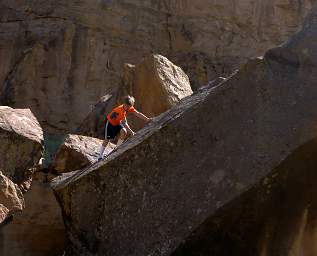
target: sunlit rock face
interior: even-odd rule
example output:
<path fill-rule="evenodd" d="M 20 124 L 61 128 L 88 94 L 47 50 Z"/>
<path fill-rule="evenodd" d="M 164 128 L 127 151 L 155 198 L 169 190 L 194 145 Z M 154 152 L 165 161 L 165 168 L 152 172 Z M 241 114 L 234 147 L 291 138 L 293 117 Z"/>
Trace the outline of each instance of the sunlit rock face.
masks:
<path fill-rule="evenodd" d="M 172 107 L 178 104 L 180 100 L 188 96 L 192 95 L 193 92 L 188 77 L 182 69 L 174 64 L 164 56 L 156 54 L 147 56 L 144 60 L 133 68 L 130 66 L 125 74 L 130 74 L 130 76 L 124 76 L 129 78 L 132 76 L 131 80 L 124 80 L 123 85 L 129 88 L 123 88 L 135 97 L 137 110 L 140 111 L 149 117 L 154 117 L 168 110 Z M 145 122 L 142 120 L 130 114 L 129 121 L 133 129 L 137 130 L 144 127 Z"/>
<path fill-rule="evenodd" d="M 160 55 L 149 55 L 138 65 L 135 68 L 132 92 L 141 111 L 147 115 L 152 117 L 157 116 L 174 106 L 182 99 L 193 94 L 188 77 L 181 68 L 175 65 L 165 57 Z"/>
<path fill-rule="evenodd" d="M 76 1 L 12 1 L 6 0 L 0 2 L 0 56 L 1 60 L 0 77 L 0 103 L 19 108 L 30 107 L 37 117 L 46 131 L 53 132 L 74 131 L 90 111 L 92 107 L 99 99 L 117 87 L 121 80 L 124 63 L 137 64 L 150 53 L 162 54 L 184 70 L 189 76 L 194 90 L 220 75 L 230 73 L 251 57 L 262 55 L 267 49 L 284 41 L 299 28 L 303 18 L 311 7 L 314 0 L 287 1 L 283 0 L 273 1 L 233 0 L 200 0 L 196 1 L 182 0 L 157 0 L 151 1 L 131 0 L 111 1 L 107 0 L 91 1 L 86 0 Z"/>
<path fill-rule="evenodd" d="M 266 234 L 271 235 L 274 230 L 265 230 L 259 225 L 259 255 L 270 255 L 274 247 L 281 253 L 283 245 L 274 245 L 279 238 L 285 238 L 285 244 L 290 246 L 288 254 L 301 255 L 304 241 L 310 243 L 307 250 L 314 246 L 307 235 L 306 223 L 314 223 L 315 216 L 313 199 L 309 194 L 315 194 L 315 174 L 311 172 L 315 167 L 315 162 L 309 163 L 301 170 L 295 165 L 296 161 L 283 165 L 284 160 L 299 148 L 316 139 L 317 115 L 316 59 L 317 51 L 317 5 L 304 24 L 303 29 L 282 46 L 270 50 L 261 58 L 251 60 L 232 76 L 215 87 L 206 87 L 195 94 L 182 100 L 180 104 L 160 116 L 120 147 L 105 160 L 86 170 L 55 179 L 52 183 L 62 207 L 70 244 L 69 250 L 75 254 L 110 255 L 147 255 L 164 256 L 171 255 L 202 224 L 262 181 L 266 184 L 264 194 L 271 188 L 272 194 L 267 196 L 267 208 L 263 207 L 263 227 L 269 227 L 282 220 L 280 233 L 273 238 L 265 238 Z M 269 214 L 275 197 L 282 202 L 279 194 L 279 178 L 284 191 L 286 208 L 294 202 L 294 224 L 288 227 L 292 220 L 282 216 L 287 214 L 287 209 L 272 209 L 272 225 Z M 270 183 L 265 181 L 265 177 L 270 178 L 277 166 L 281 166 L 280 177 Z M 315 150 L 306 152 L 311 155 L 310 160 L 315 154 Z M 297 171 L 293 173 L 288 173 L 287 167 Z M 294 192 L 306 187 L 308 191 Z M 297 163 L 305 162 L 305 149 L 303 159 Z M 298 181 L 298 189 L 292 192 Z M 289 227 L 290 235 L 285 232 Z M 303 177 L 299 177 L 303 170 Z"/>

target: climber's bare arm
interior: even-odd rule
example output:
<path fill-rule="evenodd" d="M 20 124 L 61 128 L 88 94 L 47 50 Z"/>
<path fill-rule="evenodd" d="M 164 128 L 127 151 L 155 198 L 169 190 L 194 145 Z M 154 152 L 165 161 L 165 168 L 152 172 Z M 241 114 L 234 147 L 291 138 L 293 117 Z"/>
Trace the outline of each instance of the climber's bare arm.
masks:
<path fill-rule="evenodd" d="M 153 119 L 146 116 L 142 113 L 137 111 L 134 112 L 133 113 L 133 114 L 142 119 L 146 121 L 147 122 L 151 121 Z"/>

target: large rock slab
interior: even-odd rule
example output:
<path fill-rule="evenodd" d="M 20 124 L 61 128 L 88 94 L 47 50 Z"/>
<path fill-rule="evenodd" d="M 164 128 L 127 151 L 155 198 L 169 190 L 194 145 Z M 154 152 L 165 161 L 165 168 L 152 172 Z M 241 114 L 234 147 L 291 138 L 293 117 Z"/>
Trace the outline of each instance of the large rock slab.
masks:
<path fill-rule="evenodd" d="M 282 46 L 271 50 L 261 59 L 252 60 L 230 78 L 213 88 L 207 88 L 192 96 L 185 99 L 178 105 L 160 116 L 115 152 L 106 160 L 83 172 L 79 171 L 55 180 L 53 184 L 63 209 L 64 218 L 68 228 L 68 237 L 72 245 L 71 251 L 78 255 L 156 255 L 164 256 L 169 255 L 203 222 L 218 211 L 221 207 L 231 202 L 265 177 L 288 156 L 299 147 L 316 138 L 317 110 L 316 64 L 317 46 L 314 42 L 317 40 L 317 5 L 305 23 L 304 29 Z"/>
<path fill-rule="evenodd" d="M 26 2 L 3 0 L 0 4 L 0 56 L 1 60 L 0 79 L 0 103 L 18 108 L 29 107 L 36 114 L 44 129 L 50 132 L 62 131 L 72 133 L 89 113 L 91 107 L 104 95 L 110 92 L 120 84 L 124 63 L 138 64 L 144 56 L 156 52 L 167 57 L 182 68 L 190 76 L 194 90 L 221 75 L 230 73 L 251 57 L 262 55 L 268 49 L 284 41 L 299 28 L 304 17 L 315 0 L 300 0 L 296 1 L 276 0 L 259 1 L 249 0 L 198 0 L 194 1 L 182 0 L 155 0 L 151 1 L 137 0 L 111 1 L 107 0 L 93 1 L 88 0 L 76 1 L 49 0 L 45 1 L 30 0 Z"/>
<path fill-rule="evenodd" d="M 15 183 L 20 183 L 28 178 L 27 170 L 31 168 L 37 164 L 42 154 L 43 132 L 36 118 L 29 109 L 14 109 L 4 106 L 0 106 L 0 168 L 4 173 L 8 177 Z"/>
<path fill-rule="evenodd" d="M 95 138 L 84 136 L 70 134 L 66 136 L 63 144 L 62 144 L 57 152 L 52 168 L 59 173 L 70 172 L 83 168 L 97 161 L 99 154 L 99 150 L 101 145 L 103 141 Z M 105 155 L 109 153 L 114 147 L 114 145 L 110 143 L 111 145 L 107 147 L 104 153 Z"/>

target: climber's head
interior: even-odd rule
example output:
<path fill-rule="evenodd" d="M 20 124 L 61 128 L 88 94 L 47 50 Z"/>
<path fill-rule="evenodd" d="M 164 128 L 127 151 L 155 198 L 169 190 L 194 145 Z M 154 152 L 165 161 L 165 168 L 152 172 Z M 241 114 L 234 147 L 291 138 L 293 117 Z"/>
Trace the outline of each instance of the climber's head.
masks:
<path fill-rule="evenodd" d="M 129 95 L 127 97 L 126 95 L 123 99 L 124 108 L 127 112 L 130 108 L 130 107 L 134 106 L 135 102 L 135 101 L 134 97 L 133 97 Z"/>

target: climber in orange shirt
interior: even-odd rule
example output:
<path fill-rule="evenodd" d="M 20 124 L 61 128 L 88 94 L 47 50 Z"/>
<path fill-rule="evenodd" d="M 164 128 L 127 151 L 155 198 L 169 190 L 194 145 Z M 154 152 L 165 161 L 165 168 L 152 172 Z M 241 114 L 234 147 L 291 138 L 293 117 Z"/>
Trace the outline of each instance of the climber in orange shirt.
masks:
<path fill-rule="evenodd" d="M 108 144 L 110 140 L 115 138 L 119 132 L 120 133 L 119 140 L 118 138 L 117 147 L 121 144 L 127 136 L 129 132 L 129 134 L 133 135 L 135 134 L 128 124 L 126 117 L 127 113 L 132 113 L 138 117 L 148 122 L 153 118 L 149 118 L 140 112 L 137 111 L 134 107 L 135 101 L 134 97 L 130 96 L 124 96 L 124 104 L 120 105 L 115 108 L 108 114 L 106 123 L 105 128 L 105 139 L 101 146 L 98 161 L 103 159 L 103 155 L 104 151 Z"/>

